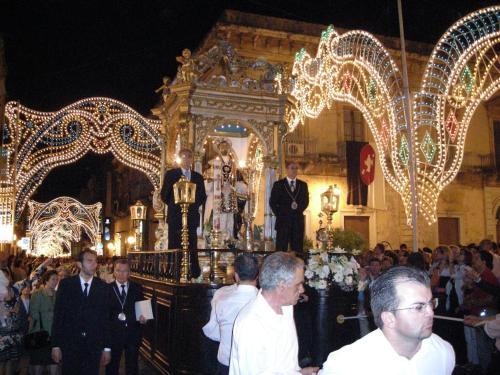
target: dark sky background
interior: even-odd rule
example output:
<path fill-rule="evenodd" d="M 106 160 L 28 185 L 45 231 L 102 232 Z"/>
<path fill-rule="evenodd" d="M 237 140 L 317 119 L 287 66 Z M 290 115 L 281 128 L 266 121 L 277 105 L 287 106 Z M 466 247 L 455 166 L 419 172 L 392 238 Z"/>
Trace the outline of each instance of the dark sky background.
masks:
<path fill-rule="evenodd" d="M 355 28 L 390 36 L 398 36 L 396 0 L 205 0 L 88 0 L 84 1 L 64 0 L 0 0 L 0 32 L 5 39 L 8 70 L 7 86 L 8 100 L 17 100 L 34 109 L 43 110 L 56 110 L 79 99 L 90 96 L 109 96 L 125 102 L 143 114 L 148 114 L 160 97 L 153 91 L 161 85 L 161 78 L 165 75 L 174 76 L 177 65 L 175 58 L 186 47 L 194 50 L 225 8 L 234 9 L 261 14 L 350 28 Z M 488 0 L 404 0 L 406 39 L 435 43 L 452 23 L 472 11 L 499 2 Z"/>
<path fill-rule="evenodd" d="M 5 43 L 5 55 L 8 69 L 7 88 L 8 100 L 16 100 L 33 109 L 44 111 L 55 111 L 80 99 L 91 96 L 105 96 L 117 99 L 129 105 L 145 116 L 161 97 L 153 91 L 160 86 L 163 75 L 173 76 L 177 68 L 176 58 L 184 48 L 195 49 L 225 9 L 231 9 L 352 29 L 362 29 L 378 34 L 398 37 L 397 0 L 134 0 L 88 0 L 84 1 L 66 0 L 0 0 L 0 31 Z M 441 35 L 458 19 L 473 11 L 499 2 L 489 0 L 403 0 L 406 38 L 435 44 Z M 45 180 L 35 197 L 39 200 L 48 200 L 64 194 L 77 196 L 91 174 L 100 174 L 99 181 L 103 180 L 102 164 L 110 164 L 92 155 L 87 155 L 77 163 L 55 169 Z"/>

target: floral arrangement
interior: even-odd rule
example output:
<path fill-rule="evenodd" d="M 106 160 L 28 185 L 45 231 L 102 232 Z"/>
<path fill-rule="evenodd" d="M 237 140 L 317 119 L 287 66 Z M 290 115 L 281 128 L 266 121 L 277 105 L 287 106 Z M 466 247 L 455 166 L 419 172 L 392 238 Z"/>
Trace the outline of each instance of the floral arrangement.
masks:
<path fill-rule="evenodd" d="M 356 249 L 349 253 L 341 247 L 337 247 L 332 251 L 313 249 L 309 250 L 310 256 L 309 256 L 305 271 L 306 284 L 313 288 L 320 290 L 329 289 L 332 285 L 336 285 L 344 291 L 351 291 L 355 290 L 358 284 L 358 271 L 360 266 L 353 256 L 359 252 Z"/>

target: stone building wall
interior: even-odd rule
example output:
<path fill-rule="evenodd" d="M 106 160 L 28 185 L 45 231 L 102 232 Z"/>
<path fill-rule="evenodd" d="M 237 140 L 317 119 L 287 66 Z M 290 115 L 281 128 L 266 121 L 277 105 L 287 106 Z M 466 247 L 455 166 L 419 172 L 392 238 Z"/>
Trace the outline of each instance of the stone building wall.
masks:
<path fill-rule="evenodd" d="M 438 217 L 457 217 L 460 221 L 460 243 L 477 242 L 486 236 L 496 240 L 496 209 L 500 204 L 500 188 L 496 181 L 496 169 L 494 164 L 493 119 L 500 120 L 500 101 L 491 101 L 479 106 L 471 122 L 465 147 L 464 162 L 457 179 L 442 191 L 438 204 Z M 202 45 L 208 45 L 217 39 L 224 39 L 230 42 L 240 55 L 249 58 L 262 59 L 291 66 L 296 52 L 304 46 L 311 55 L 315 55 L 321 32 L 326 26 L 230 11 L 226 11 Z M 306 215 L 306 235 L 313 239 L 319 224 L 319 195 L 332 184 L 340 185 L 343 192 L 347 191 L 345 160 L 343 155 L 344 131 L 343 109 L 351 107 L 343 103 L 336 103 L 330 110 L 326 110 L 316 119 L 309 119 L 296 130 L 297 134 L 288 136 L 295 142 L 301 142 L 305 151 L 298 159 L 302 168 L 300 177 L 309 183 L 310 191 L 310 205 Z M 406 217 L 400 196 L 384 181 L 380 166 L 377 161 L 374 183 L 370 186 L 368 206 L 362 208 L 346 205 L 345 192 L 341 199 L 340 212 L 334 216 L 335 227 L 344 227 L 343 217 L 347 215 L 369 216 L 369 247 L 380 241 L 387 241 L 395 248 L 401 243 L 411 244 L 412 234 L 411 229 L 406 223 Z M 433 46 L 410 41 L 407 45 L 410 89 L 413 93 L 419 89 L 425 67 Z M 435 246 L 439 243 L 437 223 L 430 226 L 423 222 L 419 224 L 419 246 Z M 400 66 L 399 39 L 376 36 L 389 51 L 396 62 Z M 374 141 L 365 122 L 365 139 L 376 149 Z M 336 29 L 340 34 L 346 30 Z M 288 158 L 294 157 L 285 153 Z"/>

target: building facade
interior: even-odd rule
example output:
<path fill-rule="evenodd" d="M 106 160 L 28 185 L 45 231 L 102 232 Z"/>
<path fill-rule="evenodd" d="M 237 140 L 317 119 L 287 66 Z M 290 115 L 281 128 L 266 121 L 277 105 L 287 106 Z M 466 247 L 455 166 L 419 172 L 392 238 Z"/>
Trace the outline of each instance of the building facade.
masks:
<path fill-rule="evenodd" d="M 351 205 L 346 202 L 347 182 L 347 162 L 346 145 L 348 141 L 367 142 L 376 150 L 374 138 L 361 113 L 349 104 L 338 102 L 315 119 L 307 119 L 292 132 L 287 132 L 283 117 L 284 100 L 276 87 L 265 95 L 258 90 L 244 98 L 250 107 L 242 107 L 239 113 L 240 118 L 232 118 L 228 123 L 246 123 L 260 113 L 280 135 L 277 147 L 268 155 L 270 159 L 281 162 L 275 169 L 277 179 L 282 175 L 285 159 L 298 161 L 301 168 L 300 177 L 309 183 L 310 204 L 306 214 L 306 236 L 313 240 L 320 225 L 320 194 L 336 183 L 342 190 L 339 212 L 334 215 L 334 226 L 359 232 L 366 239 L 366 247 L 372 247 L 378 242 L 386 241 L 394 249 L 404 242 L 411 246 L 411 229 L 408 225 L 405 210 L 400 197 L 385 181 L 377 158 L 374 181 L 369 185 L 367 205 Z M 458 177 L 440 194 L 437 210 L 438 221 L 432 225 L 419 221 L 419 247 L 443 244 L 465 244 L 487 238 L 499 241 L 500 189 L 497 170 L 500 166 L 500 95 L 494 96 L 488 102 L 481 104 L 474 114 L 468 131 L 463 161 Z M 247 62 L 267 64 L 281 72 L 290 71 L 296 54 L 302 47 L 315 56 L 321 33 L 326 26 L 232 11 L 226 11 L 193 54 L 193 60 L 202 61 L 217 44 L 225 43 L 234 56 L 227 56 L 198 76 L 188 90 L 203 88 L 207 97 L 217 93 L 224 101 L 251 90 L 241 83 L 255 82 L 256 77 Z M 163 120 L 167 139 L 167 151 L 173 154 L 177 131 L 186 123 L 195 123 L 196 109 L 203 98 L 187 95 L 184 108 L 179 104 L 174 108 L 171 97 L 166 95 L 161 106 L 153 111 Z M 411 92 L 416 92 L 433 46 L 414 42 L 407 42 L 408 70 Z M 261 191 L 254 223 L 264 225 L 268 214 L 265 189 L 269 180 L 264 178 L 259 186 Z M 399 39 L 377 36 L 396 62 L 400 63 Z M 208 117 L 219 117 L 218 127 L 224 124 L 221 105 L 203 107 L 203 114 Z M 185 143 L 195 147 L 196 129 L 188 126 Z M 246 69 L 234 69 L 226 62 L 235 60 L 246 61 Z M 225 84 L 211 85 L 215 77 L 223 77 Z M 179 76 L 171 85 L 173 91 L 179 90 Z M 272 107 L 273 112 L 265 113 Z M 263 77 L 256 79 L 262 83 Z"/>

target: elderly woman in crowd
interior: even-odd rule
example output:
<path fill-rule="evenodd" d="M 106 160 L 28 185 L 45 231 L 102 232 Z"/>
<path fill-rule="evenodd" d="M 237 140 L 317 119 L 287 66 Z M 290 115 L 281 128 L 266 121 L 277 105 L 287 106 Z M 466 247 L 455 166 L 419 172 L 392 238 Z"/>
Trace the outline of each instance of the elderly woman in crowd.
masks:
<path fill-rule="evenodd" d="M 44 330 L 51 334 L 52 323 L 53 317 L 56 293 L 55 289 L 59 281 L 57 270 L 50 270 L 44 276 L 44 285 L 35 291 L 32 296 L 30 306 L 31 325 L 29 333 L 31 333 Z M 56 375 L 58 370 L 58 365 L 53 362 L 51 358 L 51 347 L 47 346 L 31 351 L 30 356 L 30 365 L 32 367 L 34 375 L 41 375 L 46 366 L 50 375 Z"/>

